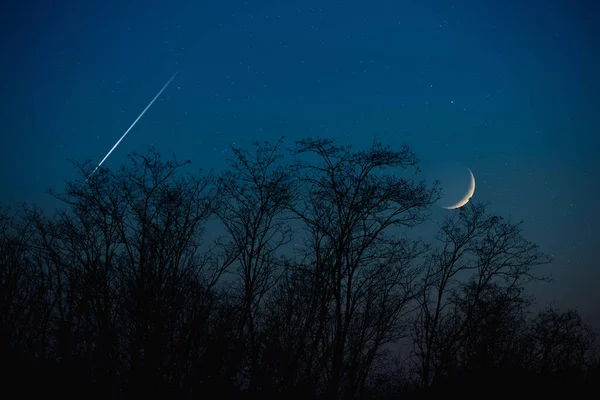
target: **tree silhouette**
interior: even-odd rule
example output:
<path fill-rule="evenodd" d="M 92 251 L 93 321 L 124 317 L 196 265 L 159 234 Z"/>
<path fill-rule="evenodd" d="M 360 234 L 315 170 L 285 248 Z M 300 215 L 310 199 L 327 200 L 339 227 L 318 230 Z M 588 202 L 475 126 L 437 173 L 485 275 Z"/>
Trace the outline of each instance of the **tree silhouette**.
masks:
<path fill-rule="evenodd" d="M 230 240 L 222 243 L 228 253 L 236 255 L 233 271 L 238 279 L 234 283 L 234 293 L 237 298 L 237 316 L 238 324 L 234 350 L 237 356 L 231 369 L 232 376 L 241 367 L 247 371 L 247 384 L 251 392 L 255 392 L 264 382 L 260 382 L 260 371 L 259 367 L 260 347 L 258 336 L 263 301 L 267 293 L 276 283 L 281 263 L 277 258 L 277 252 L 291 240 L 291 230 L 285 219 L 285 212 L 295 199 L 293 177 L 293 171 L 278 162 L 281 157 L 279 150 L 283 137 L 275 144 L 255 142 L 256 154 L 252 155 L 247 151 L 232 146 L 234 156 L 229 163 L 230 168 L 218 179 L 219 203 L 216 212 Z"/>
<path fill-rule="evenodd" d="M 206 258 L 197 251 L 201 244 L 202 224 L 211 216 L 214 194 L 205 193 L 211 177 L 184 176 L 176 172 L 187 164 L 174 161 L 162 162 L 158 154 L 151 151 L 144 157 L 134 154 L 130 157 L 131 167 L 112 174 L 104 169 L 83 185 L 76 183 L 68 185 L 66 193 L 55 195 L 70 208 L 58 212 L 53 219 L 37 220 L 44 250 L 49 254 L 51 261 L 48 271 L 54 284 L 53 307 L 53 323 L 56 339 L 53 349 L 58 360 L 66 364 L 77 358 L 84 358 L 94 368 L 90 373 L 110 388 L 118 378 L 132 391 L 146 390 L 151 393 L 166 390 L 169 381 L 179 379 L 185 368 L 181 351 L 193 321 L 186 318 L 187 307 L 196 307 L 202 304 L 189 304 L 188 288 L 203 287 L 209 289 L 216 281 L 219 270 L 205 274 L 208 264 Z M 129 371 L 128 375 L 117 374 L 123 367 Z"/>
<path fill-rule="evenodd" d="M 530 352 L 530 360 L 533 369 L 544 374 L 557 375 L 581 372 L 582 366 L 589 366 L 591 361 L 593 346 L 597 335 L 593 333 L 590 327 L 586 324 L 575 310 L 569 310 L 562 312 L 553 307 L 547 307 L 538 314 L 532 322 L 528 340 L 528 348 Z"/>
<path fill-rule="evenodd" d="M 397 151 L 376 141 L 368 149 L 356 151 L 327 139 L 305 138 L 290 150 L 293 162 L 284 159 L 283 141 L 255 143 L 255 152 L 234 147 L 228 170 L 218 175 L 186 172 L 189 162 L 164 161 L 151 149 L 146 155 L 131 154 L 128 165 L 114 171 L 101 169 L 89 180 L 90 164 L 78 165 L 82 180 L 68 183 L 63 193 L 53 193 L 63 207 L 49 212 L 30 205 L 0 208 L 0 364 L 7 372 L 0 379 L 5 390 L 18 390 L 23 396 L 42 386 L 47 394 L 126 399 L 149 395 L 179 398 L 212 397 L 216 392 L 227 398 L 285 397 L 302 398 L 393 398 L 423 393 L 429 399 L 438 390 L 446 397 L 456 389 L 466 396 L 474 381 L 483 382 L 496 393 L 528 386 L 535 389 L 565 387 L 572 393 L 596 382 L 600 365 L 594 346 L 595 335 L 575 310 L 562 311 L 551 307 L 532 314 L 534 299 L 525 292 L 525 283 L 545 278 L 537 272 L 549 259 L 522 234 L 520 225 L 488 213 L 485 204 L 469 204 L 445 218 L 433 243 L 414 237 L 412 228 L 426 220 L 439 191 L 417 180 L 418 160 L 406 146 Z M 31 385 L 18 384 L 25 377 Z M 413 351 L 405 353 L 403 342 Z"/>
<path fill-rule="evenodd" d="M 418 183 L 393 175 L 384 175 L 378 172 L 386 168 L 415 168 L 418 162 L 408 147 L 396 152 L 376 141 L 367 151 L 352 152 L 350 147 L 339 147 L 329 140 L 311 138 L 297 142 L 296 154 L 316 156 L 317 162 L 309 163 L 299 160 L 304 198 L 292 209 L 304 224 L 308 234 L 305 246 L 309 255 L 301 267 L 303 272 L 312 275 L 318 325 L 314 334 L 312 350 L 320 355 L 313 386 L 322 385 L 328 398 L 345 397 L 362 389 L 369 369 L 381 346 L 396 339 L 401 332 L 401 317 L 412 295 L 414 273 L 410 263 L 422 252 L 422 246 L 392 233 L 392 229 L 398 227 L 411 227 L 424 220 L 428 206 L 433 202 L 435 192 Z"/>
<path fill-rule="evenodd" d="M 495 292 L 503 291 L 505 297 L 531 279 L 544 279 L 533 274 L 532 269 L 537 266 L 549 262 L 548 258 L 538 250 L 537 246 L 523 237 L 519 225 L 487 213 L 485 205 L 471 203 L 455 214 L 445 219 L 436 238 L 439 244 L 426 258 L 420 294 L 417 298 L 420 310 L 415 319 L 413 334 L 416 355 L 419 361 L 421 372 L 421 382 L 424 387 L 430 385 L 435 377 L 432 373 L 435 370 L 442 371 L 464 336 L 466 330 L 474 324 L 478 309 L 493 285 Z M 458 293 L 466 286 L 467 297 L 463 297 Z M 457 318 L 456 306 L 460 306 L 461 317 Z"/>
<path fill-rule="evenodd" d="M 48 334 L 49 304 L 46 300 L 50 294 L 50 284 L 48 275 L 43 267 L 44 259 L 39 259 L 36 247 L 40 238 L 33 220 L 40 215 L 38 209 L 26 206 L 15 208 L 1 206 L 0 212 L 0 354 L 4 354 L 7 366 L 24 364 L 29 366 L 36 356 L 44 356 L 46 351 L 45 338 Z"/>

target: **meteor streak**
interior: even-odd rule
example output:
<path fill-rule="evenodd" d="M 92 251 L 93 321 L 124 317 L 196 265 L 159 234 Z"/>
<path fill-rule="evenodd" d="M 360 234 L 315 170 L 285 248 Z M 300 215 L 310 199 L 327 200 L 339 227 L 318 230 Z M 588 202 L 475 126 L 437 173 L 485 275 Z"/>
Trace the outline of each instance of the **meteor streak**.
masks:
<path fill-rule="evenodd" d="M 104 162 L 110 155 L 135 125 L 152 105 L 171 82 L 176 76 L 178 73 L 177 71 L 167 82 L 140 114 L 126 131 L 101 161 L 88 177 L 86 180 L 86 183 L 96 171 Z"/>

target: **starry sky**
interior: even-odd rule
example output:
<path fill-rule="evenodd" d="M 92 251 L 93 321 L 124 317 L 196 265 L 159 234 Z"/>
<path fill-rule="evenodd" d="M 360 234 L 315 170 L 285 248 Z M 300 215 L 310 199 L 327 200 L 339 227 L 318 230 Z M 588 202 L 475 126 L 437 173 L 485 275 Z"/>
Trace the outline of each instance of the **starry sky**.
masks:
<path fill-rule="evenodd" d="M 600 185 L 598 108 L 600 59 L 599 4 L 590 0 L 507 0 L 503 1 L 445 0 L 238 0 L 170 1 L 134 0 L 76 1 L 8 0 L 0 10 L 0 202 L 7 204 L 25 201 L 48 207 L 55 205 L 47 189 L 62 190 L 65 181 L 78 177 L 69 159 L 98 163 L 175 71 L 177 77 L 102 166 L 119 167 L 130 151 L 145 152 L 151 145 L 164 156 L 190 160 L 199 168 L 224 168 L 231 144 L 248 147 L 253 140 L 275 140 L 285 134 L 289 144 L 304 136 L 325 136 L 362 149 L 376 138 L 392 146 L 408 143 L 420 158 L 424 175 L 445 162 L 461 163 L 472 170 L 478 182 L 473 200 L 491 202 L 491 211 L 525 222 L 525 234 L 555 259 L 546 269 L 553 274 L 554 282 L 531 287 L 541 303 L 552 301 L 563 307 L 576 307 L 595 328 L 600 330 L 600 267 L 597 257 Z M 438 207 L 433 214 L 437 219 L 449 212 Z"/>

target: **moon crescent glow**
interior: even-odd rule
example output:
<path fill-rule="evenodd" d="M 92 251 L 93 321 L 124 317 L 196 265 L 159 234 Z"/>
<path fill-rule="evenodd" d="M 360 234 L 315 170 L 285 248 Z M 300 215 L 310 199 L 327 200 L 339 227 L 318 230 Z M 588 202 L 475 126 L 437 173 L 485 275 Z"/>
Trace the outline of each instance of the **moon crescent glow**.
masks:
<path fill-rule="evenodd" d="M 469 172 L 471 177 L 469 188 L 467 192 L 463 198 L 461 199 L 455 204 L 444 208 L 449 209 L 457 209 L 464 206 L 466 204 L 467 204 L 473 195 L 475 190 L 475 179 L 473 174 L 471 170 L 469 168 Z"/>

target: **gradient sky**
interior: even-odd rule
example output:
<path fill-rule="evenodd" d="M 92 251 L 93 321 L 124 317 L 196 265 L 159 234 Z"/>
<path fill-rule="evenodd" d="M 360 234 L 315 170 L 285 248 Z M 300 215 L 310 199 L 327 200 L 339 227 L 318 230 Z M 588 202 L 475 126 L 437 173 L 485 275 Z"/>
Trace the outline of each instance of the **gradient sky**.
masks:
<path fill-rule="evenodd" d="M 0 202 L 7 203 L 26 201 L 49 207 L 54 204 L 46 189 L 62 189 L 65 181 L 77 177 L 68 159 L 98 163 L 174 72 L 180 73 L 103 166 L 120 166 L 130 151 L 145 152 L 151 144 L 164 156 L 191 159 L 196 167 L 220 169 L 228 155 L 230 143 L 245 147 L 253 140 L 274 140 L 285 134 L 289 143 L 304 136 L 327 136 L 360 147 L 368 146 L 375 137 L 393 146 L 408 143 L 421 159 L 424 173 L 447 161 L 460 162 L 472 170 L 478 182 L 474 200 L 489 201 L 493 212 L 525 222 L 526 236 L 555 258 L 547 270 L 553 274 L 554 282 L 532 288 L 542 304 L 551 300 L 564 307 L 577 306 L 587 320 L 600 330 L 600 270 L 598 260 L 600 141 L 598 123 L 600 52 L 599 4 L 590 0 L 422 1 L 384 0 L 246 0 L 165 1 L 119 0 L 10 1 L 0 9 L 0 130 Z M 450 212 L 437 208 L 436 219 Z"/>

